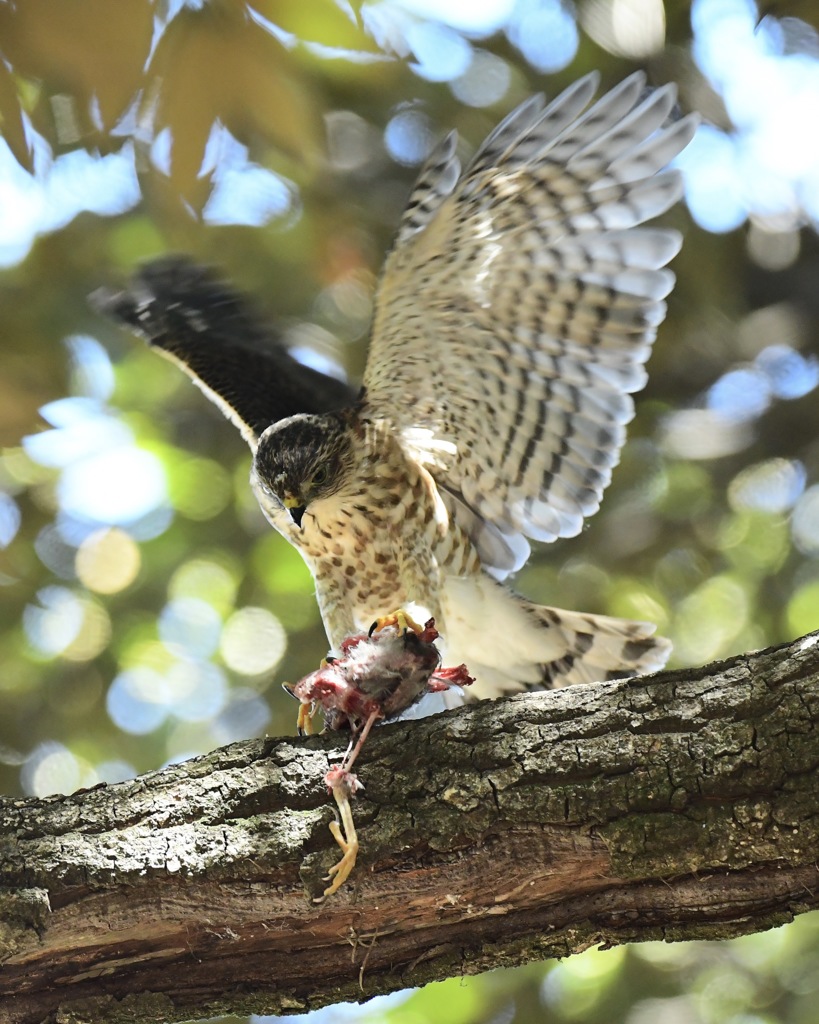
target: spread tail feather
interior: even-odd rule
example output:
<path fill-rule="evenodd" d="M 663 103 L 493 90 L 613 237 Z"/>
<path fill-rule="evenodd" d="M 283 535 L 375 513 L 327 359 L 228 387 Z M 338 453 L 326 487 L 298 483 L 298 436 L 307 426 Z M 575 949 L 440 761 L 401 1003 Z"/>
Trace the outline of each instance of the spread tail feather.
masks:
<path fill-rule="evenodd" d="M 547 627 L 558 629 L 565 643 L 566 654 L 542 664 L 542 687 L 548 688 L 637 676 L 657 671 L 664 666 L 671 652 L 671 642 L 666 638 L 653 635 L 656 627 L 649 623 L 605 616 L 586 614 L 530 604 L 527 609 Z"/>
<path fill-rule="evenodd" d="M 515 692 L 630 677 L 661 670 L 670 655 L 671 643 L 666 638 L 654 636 L 654 624 L 535 605 L 519 596 L 484 574 L 474 577 L 447 580 L 444 607 L 446 649 L 445 664 L 465 663 L 477 682 L 469 689 L 471 697 L 492 697 Z"/>

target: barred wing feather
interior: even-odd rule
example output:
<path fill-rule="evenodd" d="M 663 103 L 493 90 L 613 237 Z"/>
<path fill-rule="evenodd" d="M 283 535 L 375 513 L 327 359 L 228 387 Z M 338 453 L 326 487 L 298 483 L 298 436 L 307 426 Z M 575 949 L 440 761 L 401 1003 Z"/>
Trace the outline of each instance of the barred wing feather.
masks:
<path fill-rule="evenodd" d="M 666 211 L 682 194 L 679 172 L 664 169 L 692 138 L 697 122 L 693 115 L 667 123 L 676 98 L 673 85 L 644 95 L 644 75 L 637 73 L 589 106 L 598 81 L 593 74 L 582 79 L 545 107 L 540 96 L 525 101 L 490 134 L 462 173 L 451 134 L 434 150 L 413 193 L 379 287 L 372 343 L 365 376 L 367 414 L 390 421 L 414 456 L 430 470 L 452 515 L 467 527 L 487 568 L 502 574 L 518 567 L 529 555 L 525 538 L 549 541 L 578 533 L 585 518 L 595 513 L 619 455 L 634 408 L 631 394 L 644 387 L 646 362 L 675 277 L 665 267 L 681 243 L 676 231 L 640 225 Z"/>

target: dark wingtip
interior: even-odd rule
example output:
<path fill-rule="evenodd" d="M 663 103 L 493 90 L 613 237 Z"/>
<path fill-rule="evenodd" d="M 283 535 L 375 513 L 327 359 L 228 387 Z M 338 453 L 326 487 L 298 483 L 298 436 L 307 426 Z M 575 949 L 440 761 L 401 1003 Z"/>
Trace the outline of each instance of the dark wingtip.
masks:
<path fill-rule="evenodd" d="M 184 317 L 186 305 L 199 298 L 199 289 L 206 288 L 211 294 L 220 288 L 220 281 L 215 269 L 196 263 L 188 256 L 173 254 L 153 259 L 136 268 L 126 288 L 120 289 L 100 287 L 89 295 L 88 300 L 92 308 L 99 313 L 129 327 L 153 343 L 167 334 L 168 318 L 178 311 Z"/>
<path fill-rule="evenodd" d="M 136 323 L 136 302 L 133 292 L 125 290 L 116 290 L 106 287 L 100 287 L 91 293 L 88 297 L 89 304 L 95 311 L 109 317 L 131 323 Z"/>

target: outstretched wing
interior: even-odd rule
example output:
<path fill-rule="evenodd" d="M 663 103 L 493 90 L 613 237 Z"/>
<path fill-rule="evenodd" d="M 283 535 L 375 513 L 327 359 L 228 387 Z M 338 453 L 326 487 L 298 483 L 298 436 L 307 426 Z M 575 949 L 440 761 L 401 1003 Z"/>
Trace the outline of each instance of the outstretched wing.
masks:
<path fill-rule="evenodd" d="M 127 290 L 116 292 L 100 290 L 91 297 L 97 308 L 125 324 L 145 338 L 151 346 L 178 365 L 238 428 L 253 451 L 260 435 L 270 424 L 297 413 L 320 413 L 342 408 L 355 402 L 356 392 L 343 382 L 301 364 L 292 357 L 271 328 L 258 318 L 249 301 L 220 280 L 213 272 L 179 255 L 150 262 L 138 271 Z"/>
<path fill-rule="evenodd" d="M 676 99 L 673 85 L 644 95 L 644 76 L 636 73 L 587 109 L 597 85 L 597 76 L 586 76 L 544 108 L 541 96 L 528 99 L 490 134 L 461 175 L 451 135 L 432 154 L 413 193 L 379 287 L 372 343 L 365 376 L 368 414 L 388 420 L 433 475 L 451 512 L 470 533 L 486 566 L 504 573 L 520 566 L 529 553 L 525 537 L 546 541 L 579 533 L 584 519 L 597 510 L 635 409 L 630 394 L 644 387 L 646 362 L 675 277 L 663 267 L 678 251 L 681 239 L 675 231 L 636 226 L 668 209 L 681 195 L 679 172 L 662 169 L 691 140 L 697 124 L 693 115 L 664 126 Z"/>

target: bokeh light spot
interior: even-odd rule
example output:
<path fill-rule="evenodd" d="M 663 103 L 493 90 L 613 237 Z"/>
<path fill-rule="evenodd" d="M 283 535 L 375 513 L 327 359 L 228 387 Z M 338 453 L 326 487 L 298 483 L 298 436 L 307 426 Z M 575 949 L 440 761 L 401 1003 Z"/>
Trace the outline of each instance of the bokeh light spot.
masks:
<path fill-rule="evenodd" d="M 49 423 L 56 428 L 27 436 L 23 440 L 23 447 L 28 456 L 43 466 L 58 468 L 74 466 L 78 461 L 112 450 L 130 447 L 133 443 L 133 433 L 127 425 L 107 414 L 97 401 L 83 397 L 68 397 L 53 401 L 41 407 L 40 414 Z"/>
<path fill-rule="evenodd" d="M 219 514 L 232 499 L 232 483 L 230 475 L 214 460 L 202 458 L 188 458 L 171 473 L 168 483 L 169 497 L 172 504 L 182 515 L 195 521 L 205 521 Z"/>
<path fill-rule="evenodd" d="M 52 740 L 43 742 L 34 748 L 21 769 L 20 776 L 21 786 L 26 794 L 36 797 L 43 797 L 55 794 L 69 794 L 81 785 L 81 766 L 77 759 L 65 745 Z"/>
<path fill-rule="evenodd" d="M 219 552 L 220 561 L 203 558 L 193 559 L 183 564 L 173 575 L 168 586 L 170 598 L 193 597 L 209 602 L 222 616 L 232 609 L 235 599 L 241 574 L 241 570 L 230 556 L 223 556 Z"/>
<path fill-rule="evenodd" d="M 684 409 L 667 415 L 662 425 L 661 444 L 664 451 L 675 458 L 708 460 L 722 457 L 742 450 L 750 444 L 752 436 L 746 421 L 739 421 L 714 410 L 704 409 Z"/>
<path fill-rule="evenodd" d="M 719 378 L 709 390 L 706 399 L 707 405 L 709 409 L 731 419 L 739 421 L 758 418 L 769 406 L 771 398 L 769 382 L 767 376 L 755 367 L 742 367 L 730 371 Z"/>
<path fill-rule="evenodd" d="M 728 496 L 730 504 L 735 508 L 744 508 L 773 513 L 781 513 L 792 507 L 804 490 L 806 476 L 804 467 L 799 461 L 775 458 L 748 467 L 740 472 L 729 485 Z"/>
<path fill-rule="evenodd" d="M 70 386 L 74 394 L 87 396 L 99 401 L 106 401 L 114 391 L 114 373 L 110 358 L 104 347 L 94 338 L 87 335 L 75 335 L 64 339 L 70 355 L 71 363 Z"/>
<path fill-rule="evenodd" d="M 62 657 L 70 661 L 79 662 L 89 661 L 97 657 L 108 645 L 111 635 L 111 622 L 107 611 L 95 601 L 87 598 L 81 598 L 82 620 L 75 636 L 62 652 Z"/>
<path fill-rule="evenodd" d="M 411 109 L 404 109 L 391 118 L 384 132 L 385 144 L 389 153 L 398 162 L 410 166 L 420 164 L 430 152 L 434 139 L 428 120 L 424 114 L 419 111 Z"/>
<path fill-rule="evenodd" d="M 108 524 L 126 524 L 147 515 L 164 503 L 166 496 L 166 482 L 162 465 L 154 455 L 135 446 L 129 445 L 82 459 L 65 467 L 58 486 L 58 499 L 64 511 L 77 518 Z"/>
<path fill-rule="evenodd" d="M 734 230 L 742 224 L 749 212 L 744 197 L 741 166 L 737 153 L 737 144 L 734 138 L 711 125 L 701 125 L 693 140 L 674 162 L 684 173 L 686 200 L 694 220 L 705 229 L 714 233 L 722 233 Z"/>
<path fill-rule="evenodd" d="M 713 545 L 723 552 L 738 574 L 747 579 L 755 574 L 764 575 L 772 573 L 782 566 L 790 551 L 790 539 L 786 520 L 781 515 L 751 508 L 741 508 L 739 512 L 726 517 L 716 532 Z"/>
<path fill-rule="evenodd" d="M 501 28 L 513 13 L 516 6 L 516 0 L 443 0 L 399 0 L 400 8 L 413 12 L 422 18 L 439 20 L 461 31 L 479 36 L 489 35 Z"/>
<path fill-rule="evenodd" d="M 115 527 L 96 531 L 82 541 L 76 553 L 75 566 L 78 579 L 89 589 L 99 593 L 110 594 L 122 591 L 134 581 L 140 569 L 141 559 L 139 547 L 125 531 Z"/>
<path fill-rule="evenodd" d="M 54 231 L 66 225 L 83 209 L 100 214 L 118 214 L 130 208 L 139 200 L 140 190 L 136 173 L 134 147 L 129 142 L 117 152 L 102 156 L 79 148 L 55 157 L 42 137 L 30 130 L 37 174 L 31 175 L 18 164 L 6 142 L 0 138 L 0 222 L 3 226 L 0 242 L 0 266 L 11 266 L 24 258 L 38 235 Z"/>
<path fill-rule="evenodd" d="M 709 579 L 691 593 L 680 603 L 673 625 L 672 636 L 676 658 L 684 664 L 700 664 L 731 653 L 731 644 L 746 626 L 750 612 L 748 594 L 742 582 L 726 574 Z"/>
<path fill-rule="evenodd" d="M 74 580 L 76 576 L 75 564 L 76 546 L 64 536 L 59 515 L 57 524 L 49 523 L 40 530 L 34 541 L 34 548 L 40 560 L 53 574 L 67 580 Z"/>
<path fill-rule="evenodd" d="M 52 585 L 40 590 L 37 596 L 40 605 L 30 604 L 23 611 L 23 624 L 29 643 L 35 652 L 46 657 L 53 657 L 59 654 L 78 637 L 83 621 L 84 615 L 83 603 L 73 591 L 61 586 Z"/>
<path fill-rule="evenodd" d="M 794 509 L 791 522 L 791 528 L 794 544 L 804 554 L 815 558 L 819 557 L 819 485 L 814 485 L 805 491 L 798 501 Z"/>
<path fill-rule="evenodd" d="M 21 514 L 18 505 L 10 495 L 0 490 L 0 547 L 5 548 L 11 543 L 19 528 L 21 521 Z"/>
<path fill-rule="evenodd" d="M 819 383 L 819 359 L 814 355 L 805 357 L 788 345 L 780 344 L 768 346 L 760 352 L 755 361 L 760 370 L 766 375 L 773 394 L 782 399 L 792 400 L 803 396 L 816 388 Z"/>
<path fill-rule="evenodd" d="M 478 108 L 489 106 L 500 101 L 509 88 L 511 77 L 509 65 L 501 57 L 483 50 L 476 50 L 466 71 L 451 82 L 451 89 L 456 98 L 467 105 Z"/>
<path fill-rule="evenodd" d="M 798 259 L 800 248 L 800 237 L 798 232 L 792 229 L 776 230 L 769 228 L 757 218 L 751 218 L 746 243 L 749 255 L 756 264 L 766 270 L 773 271 L 785 270 Z"/>
<path fill-rule="evenodd" d="M 664 46 L 666 21 L 663 0 L 588 0 L 580 9 L 581 23 L 591 38 L 609 52 L 617 56 L 633 59 L 644 59 L 661 50 Z"/>
<path fill-rule="evenodd" d="M 235 612 L 226 622 L 222 635 L 220 651 L 228 667 L 241 674 L 251 676 L 272 672 L 285 653 L 287 641 L 285 630 L 278 619 L 270 612 L 260 607 L 245 607 Z"/>
<path fill-rule="evenodd" d="M 224 744 L 262 734 L 270 719 L 270 710 L 268 705 L 259 695 L 249 688 L 238 687 L 232 691 L 227 705 L 213 723 L 212 730 L 217 743 Z"/>
<path fill-rule="evenodd" d="M 167 698 L 167 685 L 163 677 L 156 672 L 146 667 L 137 667 L 125 671 L 116 676 L 109 688 L 106 701 L 107 709 L 112 722 L 125 732 L 138 735 L 144 735 L 153 731 L 163 723 L 168 715 Z"/>
<path fill-rule="evenodd" d="M 177 662 L 167 674 L 167 680 L 172 711 L 177 718 L 191 722 L 208 720 L 220 712 L 224 706 L 227 695 L 227 683 L 223 671 L 211 662 L 186 660 Z"/>
<path fill-rule="evenodd" d="M 161 612 L 159 620 L 159 635 L 165 645 L 176 654 L 207 658 L 217 650 L 222 626 L 221 619 L 217 611 L 206 601 L 191 597 L 179 597 L 168 602 Z"/>
<path fill-rule="evenodd" d="M 289 181 L 261 166 L 246 160 L 241 164 L 219 169 L 215 179 L 214 188 L 203 210 L 203 218 L 208 224 L 261 226 L 299 209 L 297 188 Z"/>
<path fill-rule="evenodd" d="M 575 56 L 579 42 L 579 33 L 572 11 L 560 0 L 521 0 L 516 6 L 514 16 L 507 30 L 508 39 L 521 53 L 531 66 L 540 72 L 553 73 L 567 66 Z"/>
<path fill-rule="evenodd" d="M 819 580 L 814 580 L 798 588 L 788 604 L 786 612 L 789 634 L 793 636 L 801 636 L 809 632 L 819 629 Z"/>
<path fill-rule="evenodd" d="M 95 767 L 96 774 L 100 781 L 108 784 L 112 784 L 128 780 L 133 778 L 138 774 L 136 768 L 130 763 L 126 761 L 117 759 L 112 759 L 99 762 Z"/>
<path fill-rule="evenodd" d="M 449 81 L 465 72 L 471 60 L 471 46 L 465 38 L 450 27 L 435 21 L 415 21 L 405 28 L 405 39 L 417 61 L 410 66 L 419 76 L 431 81 Z"/>

